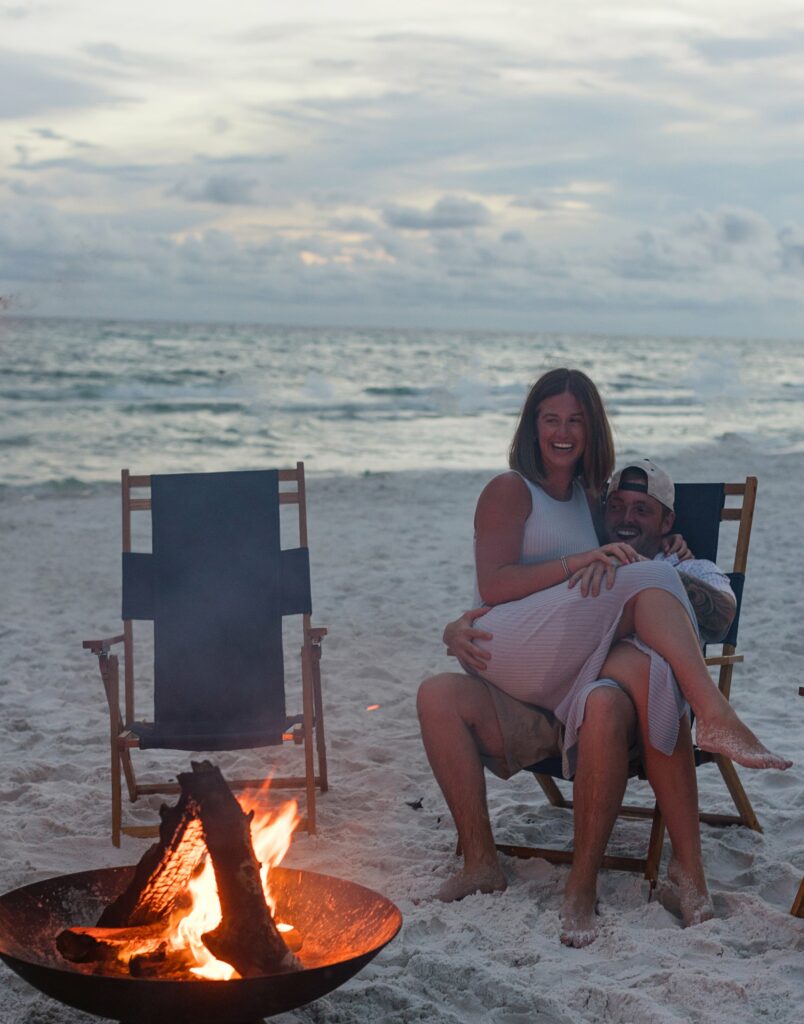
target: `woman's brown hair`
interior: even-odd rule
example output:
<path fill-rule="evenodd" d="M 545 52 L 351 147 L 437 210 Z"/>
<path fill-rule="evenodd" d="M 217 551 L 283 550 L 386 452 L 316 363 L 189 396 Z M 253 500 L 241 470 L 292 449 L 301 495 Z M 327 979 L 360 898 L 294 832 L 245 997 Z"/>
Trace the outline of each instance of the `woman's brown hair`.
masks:
<path fill-rule="evenodd" d="M 537 418 L 540 405 L 547 398 L 568 392 L 576 398 L 583 409 L 586 421 L 586 443 L 583 455 L 578 461 L 575 475 L 581 478 L 587 490 L 595 497 L 600 494 L 614 467 L 614 447 L 609 422 L 598 390 L 589 377 L 581 371 L 564 368 L 547 371 L 532 387 L 525 401 L 511 444 L 509 454 L 509 466 L 536 484 L 544 483 L 546 475 L 537 436 Z"/>

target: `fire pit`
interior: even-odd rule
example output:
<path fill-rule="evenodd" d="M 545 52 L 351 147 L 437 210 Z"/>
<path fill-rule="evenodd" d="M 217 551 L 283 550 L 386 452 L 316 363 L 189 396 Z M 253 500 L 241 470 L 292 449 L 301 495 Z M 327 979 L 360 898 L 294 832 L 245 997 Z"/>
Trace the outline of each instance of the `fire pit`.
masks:
<path fill-rule="evenodd" d="M 303 946 L 296 955 L 303 965 L 300 971 L 224 981 L 179 981 L 94 974 L 92 966 L 67 963 L 56 949 L 55 938 L 64 929 L 80 924 L 92 925 L 109 902 L 121 894 L 133 878 L 134 867 L 103 869 L 62 876 L 25 886 L 0 896 L 0 955 L 9 967 L 38 989 L 60 1001 L 96 1015 L 134 1024 L 168 1021 L 175 1024 L 238 1024 L 287 1011 L 331 992 L 359 971 L 397 934 L 403 918 L 394 904 L 379 894 L 360 885 L 312 872 L 274 867 L 271 877 L 278 915 L 292 921 L 303 937 Z"/>
<path fill-rule="evenodd" d="M 0 955 L 13 970 L 44 992 L 69 1005 L 129 1024 L 169 1019 L 172 1024 L 238 1024 L 291 1009 L 320 997 L 350 978 L 398 933 L 402 916 L 390 901 L 363 886 L 315 873 L 276 867 L 288 848 L 298 818 L 295 803 L 286 804 L 278 813 L 258 814 L 254 806 L 248 811 L 235 799 L 218 769 L 204 761 L 179 776 L 181 795 L 176 806 L 161 808 L 160 842 L 149 848 L 135 867 L 80 872 L 29 885 L 0 897 Z"/>

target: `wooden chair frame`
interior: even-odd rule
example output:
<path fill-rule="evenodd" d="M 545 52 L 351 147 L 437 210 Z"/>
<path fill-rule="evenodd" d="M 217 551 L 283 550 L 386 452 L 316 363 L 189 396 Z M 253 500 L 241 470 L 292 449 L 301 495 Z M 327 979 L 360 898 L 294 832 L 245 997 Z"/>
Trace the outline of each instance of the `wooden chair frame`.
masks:
<path fill-rule="evenodd" d="M 96 654 L 109 711 L 111 763 L 112 843 L 119 848 L 122 834 L 140 838 L 158 836 L 158 825 L 132 825 L 123 823 L 122 802 L 123 778 L 131 803 L 148 794 L 176 795 L 181 791 L 176 783 L 141 783 L 137 781 L 130 751 L 140 746 L 140 740 L 125 724 L 136 720 L 133 621 L 124 619 L 122 634 L 109 638 L 83 641 L 82 647 Z M 303 642 L 300 650 L 302 673 L 302 714 L 288 717 L 283 738 L 304 746 L 304 776 L 272 777 L 271 788 L 304 789 L 306 796 L 306 817 L 302 823 L 311 834 L 316 832 L 316 788 L 322 793 L 328 791 L 328 781 L 320 666 L 323 639 L 328 629 L 311 625 L 311 615 L 304 613 L 303 617 Z M 133 496 L 132 491 L 150 490 L 151 476 L 134 475 L 124 468 L 121 473 L 122 511 L 122 551 L 132 551 L 132 513 L 151 510 L 151 497 Z M 298 509 L 299 545 L 308 547 L 304 463 L 298 461 L 295 469 L 278 470 L 279 485 L 287 485 L 279 494 L 280 505 L 295 504 Z M 232 789 L 260 788 L 265 782 L 265 778 L 227 780 Z M 123 705 L 121 709 L 119 656 L 110 650 L 119 644 L 123 645 L 124 666 Z"/>
<path fill-rule="evenodd" d="M 804 918 L 804 876 L 801 881 L 795 898 L 790 911 L 792 915 L 800 918 Z M 804 686 L 800 686 L 798 692 L 800 696 L 804 696 Z"/>
<path fill-rule="evenodd" d="M 623 804 L 618 817 L 651 820 L 651 832 L 645 857 L 604 856 L 602 867 L 641 873 L 654 887 L 658 878 L 665 833 L 665 823 L 657 803 L 652 808 Z M 757 478 L 749 475 L 743 483 L 724 484 L 727 503 L 721 511 L 721 522 L 734 521 L 739 523 L 732 572 L 745 575 L 757 490 Z M 723 756 L 705 753 L 696 748 L 696 765 L 715 761 L 738 812 L 734 815 L 700 812 L 700 821 L 716 826 L 741 825 L 758 832 L 763 832 L 732 762 Z M 722 644 L 720 655 L 705 657 L 707 666 L 718 668 L 718 687 L 729 700 L 734 666 L 745 659 L 732 644 Z M 553 863 L 562 864 L 572 863 L 573 851 L 502 844 L 496 844 L 498 850 L 508 855 L 523 858 L 541 857 Z M 533 772 L 551 806 L 572 809 L 574 801 L 565 797 L 552 776 Z M 804 892 L 799 892 L 799 900 L 804 900 Z"/>

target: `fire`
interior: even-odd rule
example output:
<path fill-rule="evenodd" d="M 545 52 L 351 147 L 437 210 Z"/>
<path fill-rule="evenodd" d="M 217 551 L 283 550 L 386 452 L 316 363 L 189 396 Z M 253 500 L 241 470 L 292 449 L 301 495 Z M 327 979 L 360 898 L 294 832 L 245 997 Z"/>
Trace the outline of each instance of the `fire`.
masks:
<path fill-rule="evenodd" d="M 172 950 L 183 950 L 189 953 L 196 963 L 190 969 L 195 976 L 210 980 L 228 980 L 237 974 L 230 964 L 214 957 L 203 943 L 202 935 L 215 929 L 221 921 L 221 912 L 214 872 L 211 862 L 207 857 L 200 873 L 190 881 L 188 888 L 192 903 L 190 911 L 179 920 L 168 941 Z M 271 894 L 269 882 L 271 869 L 280 863 L 289 849 L 293 833 L 300 820 L 296 801 L 288 801 L 276 811 L 262 811 L 257 803 L 252 803 L 241 797 L 239 802 L 245 811 L 252 810 L 251 835 L 255 855 L 261 866 L 260 876 L 267 905 L 274 915 L 276 903 Z M 293 925 L 277 921 L 277 929 L 282 932 L 292 932 Z"/>

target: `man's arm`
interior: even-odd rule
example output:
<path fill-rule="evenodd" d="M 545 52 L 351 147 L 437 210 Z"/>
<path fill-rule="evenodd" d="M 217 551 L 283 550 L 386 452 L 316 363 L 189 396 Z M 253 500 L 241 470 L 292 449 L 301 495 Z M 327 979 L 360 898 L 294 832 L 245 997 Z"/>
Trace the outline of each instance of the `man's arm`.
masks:
<path fill-rule="evenodd" d="M 732 591 L 715 587 L 694 576 L 690 575 L 679 567 L 679 576 L 688 596 L 698 623 L 701 639 L 706 643 L 717 643 L 726 635 L 736 613 L 736 599 Z"/>

